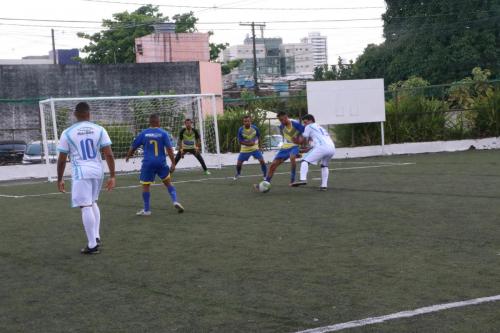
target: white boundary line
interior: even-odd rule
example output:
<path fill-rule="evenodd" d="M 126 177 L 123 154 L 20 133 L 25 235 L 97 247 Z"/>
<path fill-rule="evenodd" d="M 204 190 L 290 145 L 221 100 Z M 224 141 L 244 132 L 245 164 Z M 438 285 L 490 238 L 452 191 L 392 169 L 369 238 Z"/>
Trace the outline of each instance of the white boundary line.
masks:
<path fill-rule="evenodd" d="M 412 165 L 417 164 L 412 162 L 408 162 L 404 163 L 397 163 L 370 165 L 365 166 L 347 167 L 334 168 L 328 169 L 332 171 L 345 170 L 366 169 L 373 168 L 392 167 L 399 166 Z M 49 193 L 36 194 L 18 195 L 14 195 L 0 194 L 0 198 L 11 198 L 18 199 L 30 197 L 38 197 L 63 194 L 60 192 L 53 192 Z M 210 178 L 205 178 L 186 180 L 177 181 L 171 182 L 174 184 L 209 181 L 214 180 L 226 180 L 234 178 L 232 177 L 212 177 Z M 142 185 L 130 185 L 128 186 L 118 186 L 114 189 L 122 189 L 137 188 Z M 252 175 L 245 175 L 239 177 L 244 178 L 263 177 L 261 174 L 254 174 Z M 290 172 L 277 172 L 273 175 L 282 175 L 289 174 Z M 152 186 L 158 186 L 163 184 L 152 184 Z M 320 170 L 312 170 L 318 172 Z M 67 191 L 66 193 L 72 193 Z"/>
<path fill-rule="evenodd" d="M 440 304 L 419 308 L 415 309 L 416 310 L 403 311 L 387 315 L 376 317 L 371 317 L 363 319 L 327 326 L 316 328 L 295 332 L 296 333 L 322 333 L 333 332 L 350 328 L 360 327 L 402 318 L 407 318 L 430 313 L 437 312 L 449 309 L 481 304 L 484 303 L 500 301 L 500 295 L 494 295 L 496 296 L 485 297 L 456 302 Z"/>

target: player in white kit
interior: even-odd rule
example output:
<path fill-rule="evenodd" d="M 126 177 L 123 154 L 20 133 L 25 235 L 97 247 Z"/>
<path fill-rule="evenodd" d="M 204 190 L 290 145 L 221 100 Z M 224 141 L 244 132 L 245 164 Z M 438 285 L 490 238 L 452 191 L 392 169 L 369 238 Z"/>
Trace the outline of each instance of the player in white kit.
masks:
<path fill-rule="evenodd" d="M 309 139 L 313 144 L 313 148 L 303 157 L 300 170 L 300 180 L 291 184 L 295 187 L 307 184 L 307 177 L 309 164 L 316 164 L 320 163 L 321 169 L 321 183 L 320 190 L 326 191 L 327 187 L 329 171 L 328 166 L 330 161 L 335 153 L 335 146 L 328 132 L 320 126 L 315 123 L 315 119 L 313 115 L 307 114 L 302 118 L 305 128 L 302 135 L 305 139 Z"/>
<path fill-rule="evenodd" d="M 72 207 L 81 207 L 82 220 L 88 241 L 87 246 L 81 250 L 81 254 L 99 254 L 100 240 L 100 212 L 97 202 L 103 181 L 104 173 L 101 156 L 101 149 L 105 157 L 109 169 L 110 175 L 106 185 L 107 190 L 111 190 L 115 185 L 115 166 L 113 154 L 111 147 L 111 141 L 107 132 L 104 128 L 90 121 L 90 109 L 88 103 L 82 102 L 77 104 L 74 112 L 77 122 L 62 132 L 57 149 L 59 153 L 57 164 L 57 174 L 58 178 L 57 185 L 60 192 L 66 192 L 63 177 L 68 155 L 72 166 L 72 186 L 71 191 Z"/>

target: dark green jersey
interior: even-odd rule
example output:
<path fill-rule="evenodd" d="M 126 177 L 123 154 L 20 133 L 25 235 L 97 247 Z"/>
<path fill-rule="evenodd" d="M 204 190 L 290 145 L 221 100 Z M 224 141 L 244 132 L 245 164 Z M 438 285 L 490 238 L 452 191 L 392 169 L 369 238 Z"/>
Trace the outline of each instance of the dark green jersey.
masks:
<path fill-rule="evenodd" d="M 184 149 L 195 149 L 196 145 L 196 143 L 200 138 L 199 134 L 197 130 L 193 128 L 190 130 L 183 128 L 179 134 L 179 139 L 181 143 L 181 148 Z"/>

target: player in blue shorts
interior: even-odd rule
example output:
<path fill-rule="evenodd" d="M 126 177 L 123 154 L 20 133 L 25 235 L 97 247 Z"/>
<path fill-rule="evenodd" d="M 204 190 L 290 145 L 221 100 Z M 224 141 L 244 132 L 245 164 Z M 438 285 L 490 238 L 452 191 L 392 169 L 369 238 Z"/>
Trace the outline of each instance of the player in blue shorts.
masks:
<path fill-rule="evenodd" d="M 280 122 L 280 130 L 284 140 L 284 143 L 276 155 L 269 169 L 269 171 L 266 177 L 266 181 L 271 182 L 271 180 L 277 167 L 290 158 L 291 166 L 291 174 L 290 185 L 295 181 L 296 169 L 296 159 L 299 154 L 299 145 L 300 139 L 305 127 L 298 122 L 290 119 L 285 111 L 280 111 L 277 115 Z M 258 188 L 258 184 L 253 186 Z"/>
<path fill-rule="evenodd" d="M 160 119 L 158 114 L 152 114 L 149 119 L 150 128 L 144 130 L 134 139 L 126 157 L 126 163 L 132 157 L 136 149 L 143 145 L 144 155 L 141 169 L 140 180 L 143 190 L 142 195 L 144 204 L 144 208 L 137 213 L 138 216 L 147 216 L 151 215 L 150 204 L 150 186 L 154 181 L 157 174 L 168 190 L 174 206 L 180 214 L 184 212 L 184 208 L 177 200 L 176 190 L 171 181 L 171 174 L 175 169 L 175 159 L 169 133 L 160 128 Z M 166 163 L 166 151 L 171 162 L 170 168 Z"/>
<path fill-rule="evenodd" d="M 243 119 L 243 126 L 239 128 L 238 133 L 238 139 L 241 145 L 240 152 L 237 162 L 236 169 L 236 174 L 234 178 L 236 181 L 240 176 L 243 163 L 244 162 L 248 161 L 251 156 L 258 160 L 260 162 L 262 173 L 263 171 L 263 177 L 266 177 L 267 169 L 261 150 L 260 145 L 260 132 L 258 128 L 254 125 L 252 123 L 251 117 L 247 115 Z"/>

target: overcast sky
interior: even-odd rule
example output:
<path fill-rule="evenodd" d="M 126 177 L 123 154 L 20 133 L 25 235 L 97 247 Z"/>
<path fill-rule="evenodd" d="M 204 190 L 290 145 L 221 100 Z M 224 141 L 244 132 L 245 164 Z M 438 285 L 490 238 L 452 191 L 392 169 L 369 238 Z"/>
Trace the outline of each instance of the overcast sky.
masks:
<path fill-rule="evenodd" d="M 264 37 L 282 37 L 285 43 L 298 42 L 311 31 L 317 31 L 328 37 L 329 63 L 335 63 L 338 55 L 347 60 L 356 58 L 369 43 L 383 43 L 381 15 L 385 12 L 385 2 L 381 0 L 300 0 L 207 0 L 153 0 L 151 4 L 160 5 L 160 10 L 166 17 L 192 10 L 199 19 L 198 30 L 203 31 L 213 30 L 215 34 L 211 39 L 212 42 L 227 42 L 232 45 L 241 44 L 246 35 L 250 32 L 250 27 L 239 26 L 238 22 L 266 22 L 266 27 L 264 33 Z M 76 32 L 81 31 L 90 33 L 99 31 L 99 23 L 72 23 L 25 21 L 15 21 L 6 19 L 35 19 L 60 20 L 100 21 L 104 18 L 110 18 L 113 13 L 127 10 L 132 11 L 138 8 L 143 1 L 139 0 L 109 0 L 109 2 L 95 2 L 103 0 L 14 0 L 2 2 L 2 8 L 0 12 L 0 59 L 17 59 L 29 55 L 46 55 L 51 48 L 50 28 L 55 28 L 56 48 L 82 48 L 87 41 L 76 37 Z M 214 9 L 169 7 L 171 6 L 203 6 L 236 7 L 245 9 Z M 314 21 L 308 22 L 279 23 L 275 21 Z M 224 22 L 237 22 L 230 24 L 219 24 Z M 280 8 L 280 10 L 270 10 L 270 8 Z M 120 1 L 124 3 L 108 3 Z M 130 2 L 139 4 L 125 4 Z"/>

